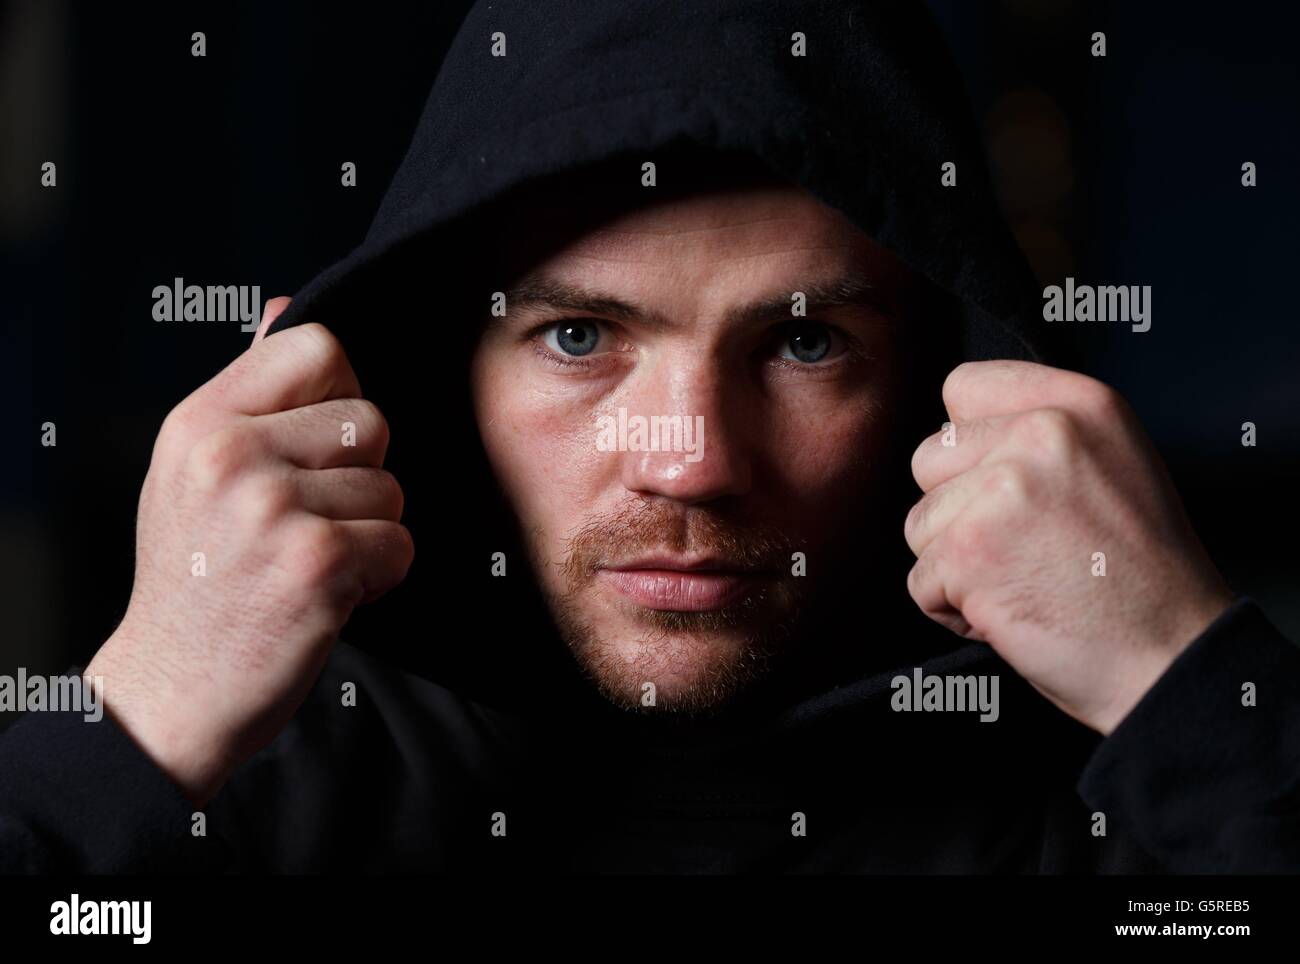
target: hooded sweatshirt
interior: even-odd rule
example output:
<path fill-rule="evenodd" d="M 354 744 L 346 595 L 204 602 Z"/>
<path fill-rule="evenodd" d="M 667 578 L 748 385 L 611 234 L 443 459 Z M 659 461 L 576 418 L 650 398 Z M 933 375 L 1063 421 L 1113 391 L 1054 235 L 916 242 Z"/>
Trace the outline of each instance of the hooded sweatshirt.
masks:
<path fill-rule="evenodd" d="M 742 157 L 831 205 L 929 281 L 945 308 L 917 334 L 940 359 L 1050 358 L 1038 331 L 1040 293 L 997 210 L 959 79 L 922 7 L 912 3 L 637 0 L 497 0 L 471 9 L 442 66 L 404 159 L 362 244 L 303 288 L 270 332 L 316 320 L 334 330 L 394 430 L 389 465 L 408 492 L 406 521 L 421 551 L 404 587 L 350 623 L 308 698 L 278 738 L 239 769 L 206 809 L 206 835 L 194 836 L 192 806 L 109 715 L 91 725 L 75 712 L 28 712 L 0 738 L 0 869 L 29 871 L 858 872 L 1214 872 L 1300 869 L 1300 653 L 1243 597 L 1186 650 L 1114 732 L 1105 740 L 1053 709 L 984 643 L 969 643 L 926 621 L 905 596 L 904 503 L 886 497 L 873 511 L 893 541 L 866 551 L 857 591 L 832 601 L 815 630 L 842 643 L 820 671 L 768 679 L 715 719 L 666 722 L 613 708 L 578 673 L 527 574 L 492 577 L 493 552 L 521 559 L 517 531 L 489 472 L 471 415 L 462 354 L 473 310 L 505 283 L 487 251 L 519 191 L 587 181 L 612 204 L 636 204 L 645 161 L 666 189 L 688 178 L 692 157 Z M 939 382 L 917 369 L 917 414 L 897 419 L 933 431 Z M 932 712 L 935 681 L 969 697 L 968 712 Z M 903 447 L 890 467 L 894 480 L 906 475 Z M 1254 706 L 1242 706 L 1243 682 L 1258 688 Z M 955 164 L 956 185 L 942 184 L 943 165 Z"/>

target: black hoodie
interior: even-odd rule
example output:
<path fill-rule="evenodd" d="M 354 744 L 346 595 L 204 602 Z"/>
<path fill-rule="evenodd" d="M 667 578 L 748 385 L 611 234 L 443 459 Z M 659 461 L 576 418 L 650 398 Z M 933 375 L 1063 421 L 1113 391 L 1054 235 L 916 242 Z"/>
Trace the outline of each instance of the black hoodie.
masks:
<path fill-rule="evenodd" d="M 0 739 L 0 868 L 16 870 L 461 870 L 997 872 L 1211 871 L 1300 869 L 1300 654 L 1243 598 L 1192 645 L 1105 741 L 1051 708 L 984 644 L 970 644 L 931 625 L 905 599 L 901 505 L 878 509 L 894 548 L 877 552 L 892 579 L 871 578 L 817 629 L 861 646 L 819 675 L 770 681 L 719 719 L 667 725 L 613 709 L 578 676 L 528 577 L 491 578 L 491 553 L 519 546 L 474 432 L 464 378 L 438 374 L 459 343 L 447 328 L 501 285 L 481 243 L 515 191 L 598 168 L 634 196 L 647 159 L 668 189 L 694 152 L 746 156 L 832 206 L 930 280 L 954 322 L 926 331 L 936 358 L 1045 358 L 1034 329 L 1040 295 L 996 209 L 959 81 L 925 12 L 915 3 L 633 0 L 482 1 L 468 15 L 439 74 L 408 152 L 361 247 L 307 285 L 271 330 L 317 320 L 338 332 L 366 388 L 393 424 L 391 467 L 408 492 L 407 520 L 420 551 L 405 587 L 352 623 L 305 704 L 273 743 L 242 767 L 207 808 L 207 836 L 193 837 L 191 806 L 110 717 L 88 725 L 75 713 L 28 713 Z M 1000 678 L 997 722 L 969 713 L 896 713 L 892 680 L 912 674 Z M 1257 706 L 1241 711 L 1241 682 L 1258 685 Z M 919 379 L 915 395 L 938 401 L 938 382 Z M 941 165 L 956 164 L 957 186 L 941 185 Z M 339 698 L 345 683 L 357 686 L 355 707 Z"/>

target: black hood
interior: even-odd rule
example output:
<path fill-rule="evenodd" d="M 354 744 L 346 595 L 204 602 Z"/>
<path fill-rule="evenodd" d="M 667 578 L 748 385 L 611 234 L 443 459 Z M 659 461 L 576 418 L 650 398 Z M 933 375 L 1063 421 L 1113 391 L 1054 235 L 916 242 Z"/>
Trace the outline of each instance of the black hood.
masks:
<path fill-rule="evenodd" d="M 359 613 L 344 635 L 349 641 L 497 707 L 589 705 L 521 564 L 504 580 L 490 575 L 492 552 L 517 550 L 513 528 L 488 471 L 468 407 L 461 303 L 482 305 L 501 284 L 468 244 L 476 217 L 516 190 L 596 164 L 627 165 L 629 184 L 637 184 L 641 164 L 683 148 L 743 153 L 837 209 L 947 294 L 956 316 L 949 347 L 953 358 L 1040 358 L 1027 333 L 1041 303 L 1040 292 L 997 209 L 962 85 L 936 28 L 921 4 L 806 0 L 498 0 L 474 5 L 449 49 L 404 159 L 362 244 L 299 291 L 271 332 L 314 320 L 341 337 L 368 396 L 379 402 L 394 429 L 389 464 L 408 492 L 406 521 L 416 539 L 416 561 L 406 583 L 383 603 Z M 906 605 L 901 513 L 888 521 L 901 566 L 878 606 L 870 591 L 854 601 L 843 625 L 876 651 L 842 687 L 785 700 L 778 716 L 804 722 L 888 693 L 890 670 L 934 657 L 953 668 L 991 659 L 991 651 L 936 629 Z M 956 186 L 941 184 L 943 164 L 955 164 Z M 806 55 L 791 53 L 801 36 Z M 925 387 L 938 403 L 938 383 Z"/>

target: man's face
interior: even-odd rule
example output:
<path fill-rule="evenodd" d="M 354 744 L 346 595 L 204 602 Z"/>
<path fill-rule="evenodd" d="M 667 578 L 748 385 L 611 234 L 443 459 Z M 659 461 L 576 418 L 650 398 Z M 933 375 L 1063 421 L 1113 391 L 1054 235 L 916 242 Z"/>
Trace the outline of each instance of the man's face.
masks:
<path fill-rule="evenodd" d="M 529 255 L 528 238 L 554 234 L 568 199 L 534 197 L 514 212 L 502 259 L 529 267 L 507 291 L 505 316 L 489 319 L 473 359 L 472 382 L 477 422 L 490 463 L 520 523 L 534 568 L 557 625 L 584 671 L 609 699 L 627 706 L 702 712 L 722 704 L 797 637 L 793 631 L 833 559 L 875 547 L 844 545 L 863 512 L 898 394 L 896 352 L 906 269 L 839 214 L 796 187 L 774 183 L 658 201 L 611 219 L 538 258 Z"/>

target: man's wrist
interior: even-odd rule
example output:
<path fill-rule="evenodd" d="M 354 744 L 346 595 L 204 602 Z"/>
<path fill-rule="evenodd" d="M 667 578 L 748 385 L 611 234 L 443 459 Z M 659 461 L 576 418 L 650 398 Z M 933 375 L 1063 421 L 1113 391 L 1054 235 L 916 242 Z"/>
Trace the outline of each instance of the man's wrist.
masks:
<path fill-rule="evenodd" d="M 1116 688 L 1114 698 L 1092 719 L 1084 722 L 1104 736 L 1109 736 L 1163 676 L 1178 657 L 1198 639 L 1231 605 L 1234 598 L 1230 591 L 1224 589 L 1196 596 L 1182 611 L 1182 615 L 1148 645 L 1142 647 L 1125 665 L 1122 679 Z"/>
<path fill-rule="evenodd" d="M 139 649 L 120 626 L 85 668 L 82 675 L 88 679 L 98 676 L 104 680 L 103 704 L 106 713 L 167 776 L 196 807 L 200 807 L 216 793 L 234 768 L 234 762 L 221 748 L 224 742 L 202 723 L 203 713 L 196 705 L 194 699 L 165 674 L 143 670 L 133 655 Z"/>

